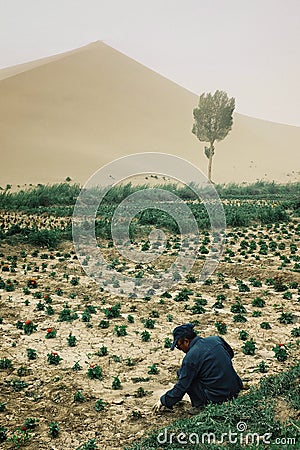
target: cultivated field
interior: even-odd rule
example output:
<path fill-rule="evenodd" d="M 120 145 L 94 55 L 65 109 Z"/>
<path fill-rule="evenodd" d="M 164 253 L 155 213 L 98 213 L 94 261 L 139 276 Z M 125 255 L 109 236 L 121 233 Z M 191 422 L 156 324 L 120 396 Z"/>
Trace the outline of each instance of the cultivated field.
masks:
<path fill-rule="evenodd" d="M 253 191 L 219 189 L 227 220 L 226 244 L 217 269 L 203 285 L 196 281 L 213 240 L 200 206 L 190 197 L 190 206 L 199 213 L 201 247 L 192 271 L 184 277 L 178 277 L 178 285 L 158 296 L 154 289 L 142 298 L 137 297 L 134 290 L 127 296 L 107 291 L 109 281 L 104 279 L 101 287 L 88 277 L 79 263 L 71 238 L 71 214 L 78 188 L 68 185 L 58 188 L 39 188 L 31 194 L 5 192 L 1 195 L 0 290 L 0 440 L 3 449 L 26 448 L 40 450 L 95 449 L 120 449 L 134 445 L 136 449 L 165 448 L 154 442 L 139 446 L 135 443 L 152 431 L 168 426 L 177 419 L 187 418 L 188 398 L 184 400 L 171 411 L 158 415 L 152 413 L 151 408 L 161 394 L 176 382 L 176 372 L 184 355 L 176 350 L 170 353 L 173 327 L 185 322 L 194 322 L 200 336 L 223 335 L 235 351 L 234 366 L 246 385 L 241 396 L 247 396 L 263 377 L 282 374 L 296 365 L 300 355 L 300 255 L 299 185 L 275 188 L 263 184 L 252 187 Z M 97 234 L 99 246 L 113 271 L 132 277 L 137 285 L 143 277 L 151 277 L 168 267 L 176 257 L 182 241 L 173 222 L 160 218 L 167 237 L 167 247 L 157 262 L 137 265 L 118 255 L 109 236 L 109 222 L 116 199 L 114 198 L 99 211 Z M 294 435 L 299 431 L 299 384 L 293 388 L 293 401 L 287 402 L 282 392 L 274 405 L 273 433 L 279 435 L 294 425 Z M 149 249 L 148 233 L 158 216 L 153 215 L 137 218 L 131 243 L 140 253 Z"/>

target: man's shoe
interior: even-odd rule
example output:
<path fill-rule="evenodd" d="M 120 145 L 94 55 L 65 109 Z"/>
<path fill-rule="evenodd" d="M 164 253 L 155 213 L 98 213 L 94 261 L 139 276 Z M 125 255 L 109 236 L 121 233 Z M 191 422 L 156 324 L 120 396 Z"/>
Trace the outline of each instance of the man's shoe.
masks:
<path fill-rule="evenodd" d="M 200 407 L 191 407 L 190 410 L 189 408 L 187 412 L 192 415 L 196 415 L 200 413 L 203 409 L 203 406 L 198 406 Z"/>

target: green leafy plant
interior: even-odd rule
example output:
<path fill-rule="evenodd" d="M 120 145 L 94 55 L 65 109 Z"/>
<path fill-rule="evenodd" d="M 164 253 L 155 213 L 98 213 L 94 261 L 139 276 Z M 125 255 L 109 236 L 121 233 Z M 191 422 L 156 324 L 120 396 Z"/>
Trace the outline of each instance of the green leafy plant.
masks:
<path fill-rule="evenodd" d="M 254 370 L 261 373 L 267 373 L 268 371 L 268 366 L 264 363 L 266 362 L 262 361 L 258 364 L 257 369 Z"/>
<path fill-rule="evenodd" d="M 59 427 L 57 422 L 51 422 L 49 425 L 49 431 L 50 435 L 52 438 L 56 438 L 59 434 Z"/>
<path fill-rule="evenodd" d="M 2 358 L 4 359 L 0 359 L 0 369 L 10 369 L 12 367 L 12 363 L 10 359 L 6 358 Z"/>
<path fill-rule="evenodd" d="M 295 328 L 291 330 L 291 336 L 296 337 L 300 337 L 300 327 L 296 328 Z"/>
<path fill-rule="evenodd" d="M 288 353 L 285 345 L 280 343 L 279 344 L 275 344 L 277 345 L 271 350 L 273 350 L 275 354 L 274 356 L 278 361 L 283 362 L 288 358 Z"/>
<path fill-rule="evenodd" d="M 216 327 L 219 334 L 223 335 L 227 333 L 227 326 L 225 322 L 222 322 L 219 321 L 215 322 L 215 327 Z"/>
<path fill-rule="evenodd" d="M 150 374 L 155 375 L 159 373 L 159 370 L 156 364 L 151 364 L 153 365 L 148 366 L 148 374 Z"/>
<path fill-rule="evenodd" d="M 262 322 L 260 325 L 261 328 L 264 329 L 271 329 L 271 326 L 269 322 Z"/>
<path fill-rule="evenodd" d="M 250 340 L 246 341 L 244 345 L 242 346 L 242 350 L 245 355 L 254 355 L 255 353 L 256 348 L 256 344 L 252 337 Z"/>
<path fill-rule="evenodd" d="M 259 297 L 255 297 L 257 298 L 254 298 L 252 302 L 252 306 L 257 307 L 264 307 L 266 303 L 265 300 Z"/>
<path fill-rule="evenodd" d="M 0 402 L 0 412 L 4 412 L 6 408 L 6 403 L 4 402 Z"/>
<path fill-rule="evenodd" d="M 87 372 L 87 374 L 88 378 L 93 379 L 95 379 L 102 380 L 103 376 L 102 372 L 102 368 L 98 365 L 94 364 L 91 364 Z"/>
<path fill-rule="evenodd" d="M 149 318 L 145 320 L 144 323 L 145 328 L 152 329 L 154 329 L 156 321 L 150 318 Z"/>
<path fill-rule="evenodd" d="M 98 412 L 103 411 L 105 408 L 106 404 L 102 399 L 98 399 L 95 404 L 95 410 Z"/>
<path fill-rule="evenodd" d="M 122 387 L 120 379 L 118 377 L 114 377 L 112 384 L 112 388 L 113 390 L 117 390 L 122 389 Z"/>
<path fill-rule="evenodd" d="M 232 305 L 230 310 L 232 313 L 239 314 L 245 314 L 247 312 L 245 307 L 239 302 L 238 302 L 233 305 Z"/>
<path fill-rule="evenodd" d="M 293 318 L 293 314 L 289 312 L 282 312 L 281 316 L 278 319 L 280 323 L 285 324 L 292 324 L 294 322 Z"/>
<path fill-rule="evenodd" d="M 134 394 L 135 397 L 137 398 L 141 398 L 146 396 L 147 395 L 147 391 L 144 391 L 146 390 L 142 387 L 139 387 L 135 393 Z"/>
<path fill-rule="evenodd" d="M 107 355 L 108 354 L 108 350 L 106 346 L 102 346 L 96 354 L 98 356 L 102 357 Z"/>
<path fill-rule="evenodd" d="M 77 343 L 77 339 L 70 331 L 69 337 L 68 335 L 67 342 L 69 347 L 75 347 Z"/>
<path fill-rule="evenodd" d="M 172 343 L 171 339 L 167 337 L 166 339 L 165 337 L 164 344 L 164 348 L 171 348 Z"/>
<path fill-rule="evenodd" d="M 57 352 L 53 351 L 47 355 L 47 360 L 50 365 L 58 365 L 63 358 L 61 358 Z"/>
<path fill-rule="evenodd" d="M 34 360 L 37 359 L 37 354 L 36 350 L 35 350 L 31 348 L 27 348 L 26 350 L 28 359 L 30 360 Z"/>
<path fill-rule="evenodd" d="M 35 324 L 30 320 L 26 320 L 23 325 L 23 329 L 25 334 L 27 335 L 31 335 L 37 329 L 37 325 L 33 325 Z"/>
<path fill-rule="evenodd" d="M 98 327 L 102 329 L 104 329 L 108 328 L 110 324 L 109 321 L 103 320 L 102 319 L 99 323 Z"/>
<path fill-rule="evenodd" d="M 111 307 L 107 308 L 106 307 L 103 311 L 107 319 L 111 319 L 115 318 L 120 317 L 121 304 L 119 303 L 116 304 Z"/>
<path fill-rule="evenodd" d="M 53 328 L 48 328 L 45 337 L 47 339 L 55 338 L 57 334 L 57 330 Z"/>
<path fill-rule="evenodd" d="M 23 427 L 30 430 L 34 430 L 38 424 L 39 420 L 35 418 L 26 418 L 24 422 Z"/>
<path fill-rule="evenodd" d="M 5 442 L 7 439 L 7 429 L 5 427 L 1 426 L 0 427 L 0 443 Z"/>
<path fill-rule="evenodd" d="M 78 371 L 82 370 L 82 365 L 81 367 L 78 361 L 76 361 L 73 366 L 72 369 L 74 371 Z"/>
<path fill-rule="evenodd" d="M 128 335 L 126 330 L 127 326 L 125 325 L 119 325 L 121 326 L 116 325 L 114 329 L 114 333 L 119 337 Z"/>
<path fill-rule="evenodd" d="M 77 402 L 81 403 L 85 401 L 85 399 L 84 395 L 83 395 L 81 390 L 78 390 L 74 395 L 74 401 Z"/>
<path fill-rule="evenodd" d="M 149 332 L 146 330 L 141 333 L 141 337 L 143 342 L 147 342 L 151 340 L 151 336 Z"/>
<path fill-rule="evenodd" d="M 243 323 L 247 322 L 247 318 L 243 315 L 241 314 L 237 314 L 233 316 L 233 321 L 235 322 L 239 322 Z"/>

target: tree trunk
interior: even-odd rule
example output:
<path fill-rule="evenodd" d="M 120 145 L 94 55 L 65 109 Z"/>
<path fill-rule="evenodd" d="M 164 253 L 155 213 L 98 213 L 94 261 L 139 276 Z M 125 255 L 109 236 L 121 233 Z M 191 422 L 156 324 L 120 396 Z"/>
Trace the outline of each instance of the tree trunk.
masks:
<path fill-rule="evenodd" d="M 210 142 L 210 151 L 209 156 L 208 173 L 208 178 L 211 183 L 213 183 L 212 179 L 211 178 L 212 164 L 212 160 L 214 152 L 214 149 L 213 142 Z"/>

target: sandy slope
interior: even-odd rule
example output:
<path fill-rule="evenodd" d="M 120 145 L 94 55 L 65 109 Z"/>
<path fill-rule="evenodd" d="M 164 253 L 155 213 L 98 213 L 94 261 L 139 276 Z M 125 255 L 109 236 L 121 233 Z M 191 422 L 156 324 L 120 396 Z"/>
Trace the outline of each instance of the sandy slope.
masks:
<path fill-rule="evenodd" d="M 62 181 L 68 176 L 77 181 L 84 182 L 90 175 L 104 164 L 117 158 L 131 153 L 153 151 L 175 154 L 190 160 L 206 173 L 207 161 L 203 153 L 204 144 L 199 142 L 191 132 L 193 108 L 197 105 L 198 96 L 168 80 L 101 42 L 97 42 L 77 50 L 13 68 L 0 70 L 0 134 L 1 164 L 0 185 Z M 268 122 L 236 114 L 233 130 L 222 143 L 217 144 L 213 167 L 213 178 L 218 182 L 251 182 L 261 178 L 284 182 L 299 179 L 300 128 Z"/>

